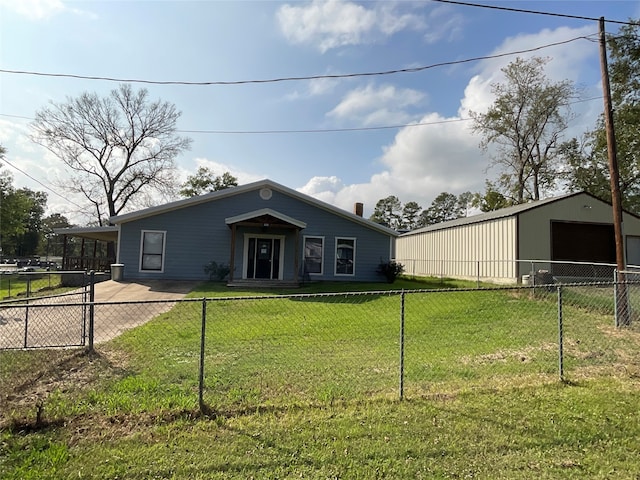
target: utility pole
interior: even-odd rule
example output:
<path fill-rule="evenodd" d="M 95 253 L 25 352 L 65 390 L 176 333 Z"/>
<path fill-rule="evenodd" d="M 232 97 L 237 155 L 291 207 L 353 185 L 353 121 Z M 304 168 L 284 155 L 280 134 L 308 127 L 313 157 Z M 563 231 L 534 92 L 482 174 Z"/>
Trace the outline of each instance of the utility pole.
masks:
<path fill-rule="evenodd" d="M 631 322 L 627 305 L 627 293 L 624 274 L 625 264 L 623 225 L 623 216 L 621 202 L 621 196 L 619 184 L 619 172 L 617 160 L 617 155 L 610 84 L 607 59 L 605 27 L 605 17 L 599 17 L 600 59 L 604 105 L 604 115 L 607 144 L 611 194 L 613 211 L 613 218 L 616 252 L 616 263 L 618 273 L 617 280 L 622 282 L 617 289 L 616 301 L 618 306 L 618 318 L 616 318 L 616 326 L 627 325 Z"/>

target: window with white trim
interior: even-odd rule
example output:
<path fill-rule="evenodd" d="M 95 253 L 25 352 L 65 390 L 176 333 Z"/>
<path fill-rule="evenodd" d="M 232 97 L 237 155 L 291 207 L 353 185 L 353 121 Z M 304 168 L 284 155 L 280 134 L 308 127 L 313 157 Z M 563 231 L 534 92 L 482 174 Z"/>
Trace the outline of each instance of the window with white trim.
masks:
<path fill-rule="evenodd" d="M 335 275 L 354 275 L 355 271 L 355 254 L 356 238 L 346 238 L 336 237 L 336 252 Z"/>
<path fill-rule="evenodd" d="M 313 275 L 322 275 L 323 271 L 324 241 L 324 237 L 320 237 L 304 236 L 304 272 Z"/>
<path fill-rule="evenodd" d="M 162 231 L 141 231 L 141 248 L 140 271 L 149 271 L 162 272 L 164 268 L 164 262 L 165 240 L 166 232 Z"/>

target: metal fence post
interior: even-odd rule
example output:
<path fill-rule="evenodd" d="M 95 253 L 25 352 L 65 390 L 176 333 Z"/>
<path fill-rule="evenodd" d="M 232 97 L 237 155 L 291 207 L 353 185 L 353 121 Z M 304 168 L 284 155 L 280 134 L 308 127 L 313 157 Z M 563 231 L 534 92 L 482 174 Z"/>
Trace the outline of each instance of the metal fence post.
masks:
<path fill-rule="evenodd" d="M 404 289 L 401 293 L 400 325 L 400 347 L 399 370 L 399 399 L 403 401 L 404 395 L 404 352 L 405 330 L 405 294 Z"/>
<path fill-rule="evenodd" d="M 90 270 L 89 301 L 89 324 L 88 339 L 89 343 L 88 348 L 89 353 L 94 353 L 94 333 L 95 317 L 94 319 L 95 309 L 94 301 L 95 299 L 95 272 Z"/>
<path fill-rule="evenodd" d="M 536 283 L 536 279 L 534 262 L 532 260 L 531 262 L 530 275 L 532 276 L 531 281 L 532 279 L 532 284 L 535 288 Z M 534 291 L 535 293 L 535 290 Z"/>
<path fill-rule="evenodd" d="M 24 348 L 26 349 L 28 346 L 28 330 L 29 314 L 29 310 L 28 301 L 29 303 L 28 296 L 26 300 L 25 314 L 25 318 L 24 339 Z"/>
<path fill-rule="evenodd" d="M 560 380 L 564 382 L 564 375 L 563 352 L 563 317 L 562 302 L 563 304 L 562 295 L 562 286 L 557 286 L 558 302 L 558 346 L 559 358 L 558 356 L 559 374 Z"/>
<path fill-rule="evenodd" d="M 618 292 L 618 273 L 617 269 L 614 269 L 614 317 L 615 327 L 619 327 L 620 326 L 619 317 L 619 313 L 618 309 L 619 309 L 618 301 L 619 297 Z"/>
<path fill-rule="evenodd" d="M 205 406 L 203 397 L 204 385 L 204 372 L 205 344 L 206 322 L 206 298 L 203 298 L 202 303 L 201 326 L 200 348 L 199 371 L 199 376 L 198 399 L 199 408 L 201 413 L 205 413 Z"/>
<path fill-rule="evenodd" d="M 85 346 L 87 345 L 87 339 L 88 335 L 87 330 L 88 309 L 89 287 L 86 273 L 83 273 L 82 290 L 82 345 Z"/>

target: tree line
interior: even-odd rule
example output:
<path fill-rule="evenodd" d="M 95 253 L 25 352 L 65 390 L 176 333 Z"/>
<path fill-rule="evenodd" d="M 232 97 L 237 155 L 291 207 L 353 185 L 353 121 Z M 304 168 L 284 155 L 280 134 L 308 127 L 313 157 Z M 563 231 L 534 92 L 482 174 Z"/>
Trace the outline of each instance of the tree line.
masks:
<path fill-rule="evenodd" d="M 580 90 L 569 80 L 553 82 L 544 74 L 548 58 L 536 57 L 529 59 L 518 58 L 502 69 L 504 80 L 491 86 L 495 100 L 486 112 L 470 112 L 473 130 L 481 136 L 480 148 L 490 154 L 489 168 L 497 171 L 494 181 L 486 180 L 484 192 L 440 193 L 425 210 L 413 200 L 404 204 L 394 195 L 379 200 L 371 219 L 400 230 L 433 224 L 467 215 L 472 208 L 487 211 L 540 199 L 550 192 L 584 190 L 606 201 L 611 199 L 604 118 L 600 116 L 594 128 L 579 137 L 566 139 L 564 135 L 573 116 L 570 105 L 579 99 Z M 237 179 L 228 172 L 219 174 L 203 166 L 182 185 L 176 185 L 176 157 L 190 148 L 191 139 L 178 135 L 177 122 L 181 114 L 172 103 L 150 99 L 146 89 L 136 90 L 124 83 L 103 99 L 94 93 L 85 93 L 60 103 L 52 102 L 37 112 L 31 127 L 31 140 L 52 152 L 67 168 L 68 176 L 55 185 L 61 190 L 82 197 L 92 213 L 88 225 L 108 225 L 110 217 L 180 196 L 187 197 L 237 185 Z M 623 208 L 640 215 L 640 156 L 638 128 L 640 119 L 640 26 L 630 23 L 608 40 L 609 64 Z M 11 175 L 0 169 L 0 198 L 1 204 L 0 243 L 3 255 L 29 255 L 51 246 L 52 228 L 69 226 L 69 220 L 60 213 L 45 217 L 47 195 L 42 192 L 14 188 Z"/>
<path fill-rule="evenodd" d="M 490 86 L 495 100 L 486 112 L 470 112 L 473 131 L 481 136 L 480 149 L 491 153 L 489 168 L 498 169 L 495 181 L 486 180 L 484 192 L 466 192 L 459 195 L 443 192 L 424 210 L 413 201 L 403 205 L 397 197 L 392 196 L 379 200 L 372 216 L 372 220 L 400 230 L 420 227 L 465 216 L 470 206 L 484 212 L 541 199 L 551 191 L 585 191 L 607 202 L 612 202 L 604 114 L 600 115 L 594 128 L 577 137 L 565 139 L 564 134 L 574 116 L 570 106 L 580 99 L 580 89 L 568 80 L 554 82 L 547 78 L 544 70 L 549 58 L 534 57 L 527 60 L 518 58 L 502 69 L 505 81 Z M 621 193 L 623 209 L 640 215 L 640 25 L 630 24 L 622 27 L 619 34 L 608 39 L 609 67 Z"/>

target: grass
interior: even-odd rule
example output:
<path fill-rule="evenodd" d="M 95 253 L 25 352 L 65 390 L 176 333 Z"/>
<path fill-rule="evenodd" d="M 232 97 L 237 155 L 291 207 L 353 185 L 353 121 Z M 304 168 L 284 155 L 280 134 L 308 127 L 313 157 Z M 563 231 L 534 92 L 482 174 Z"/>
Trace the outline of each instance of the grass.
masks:
<path fill-rule="evenodd" d="M 637 328 L 614 330 L 611 315 L 600 306 L 607 297 L 583 291 L 567 292 L 570 301 L 563 309 L 565 328 L 565 382 L 559 381 L 557 358 L 557 306 L 555 292 L 506 290 L 415 293 L 405 295 L 405 400 L 398 401 L 400 296 L 387 294 L 256 299 L 237 301 L 228 300 L 229 291 L 216 284 L 203 284 L 172 310 L 100 347 L 96 356 L 58 350 L 47 369 L 42 363 L 49 352 L 1 352 L 2 380 L 15 388 L 0 434 L 0 478 L 11 478 L 468 478 L 637 478 L 637 439 L 639 435 L 640 340 Z M 201 297 L 219 298 L 207 302 L 205 400 L 211 411 L 205 416 L 197 408 Z M 391 286 L 375 285 L 376 289 L 400 288 L 411 290 L 432 284 L 403 279 Z M 295 290 L 296 294 L 336 290 L 336 285 L 316 284 Z M 233 295 L 274 295 L 272 290 L 261 292 L 233 291 Z M 33 383 L 11 380 L 35 375 Z M 370 286 L 352 284 L 353 292 Z M 28 368 L 39 361 L 39 369 Z"/>
<path fill-rule="evenodd" d="M 40 273 L 15 273 L 0 275 L 0 299 L 8 299 L 26 296 L 28 292 L 30 296 L 52 295 L 69 289 L 60 289 L 61 279 L 61 274 L 42 272 Z"/>

